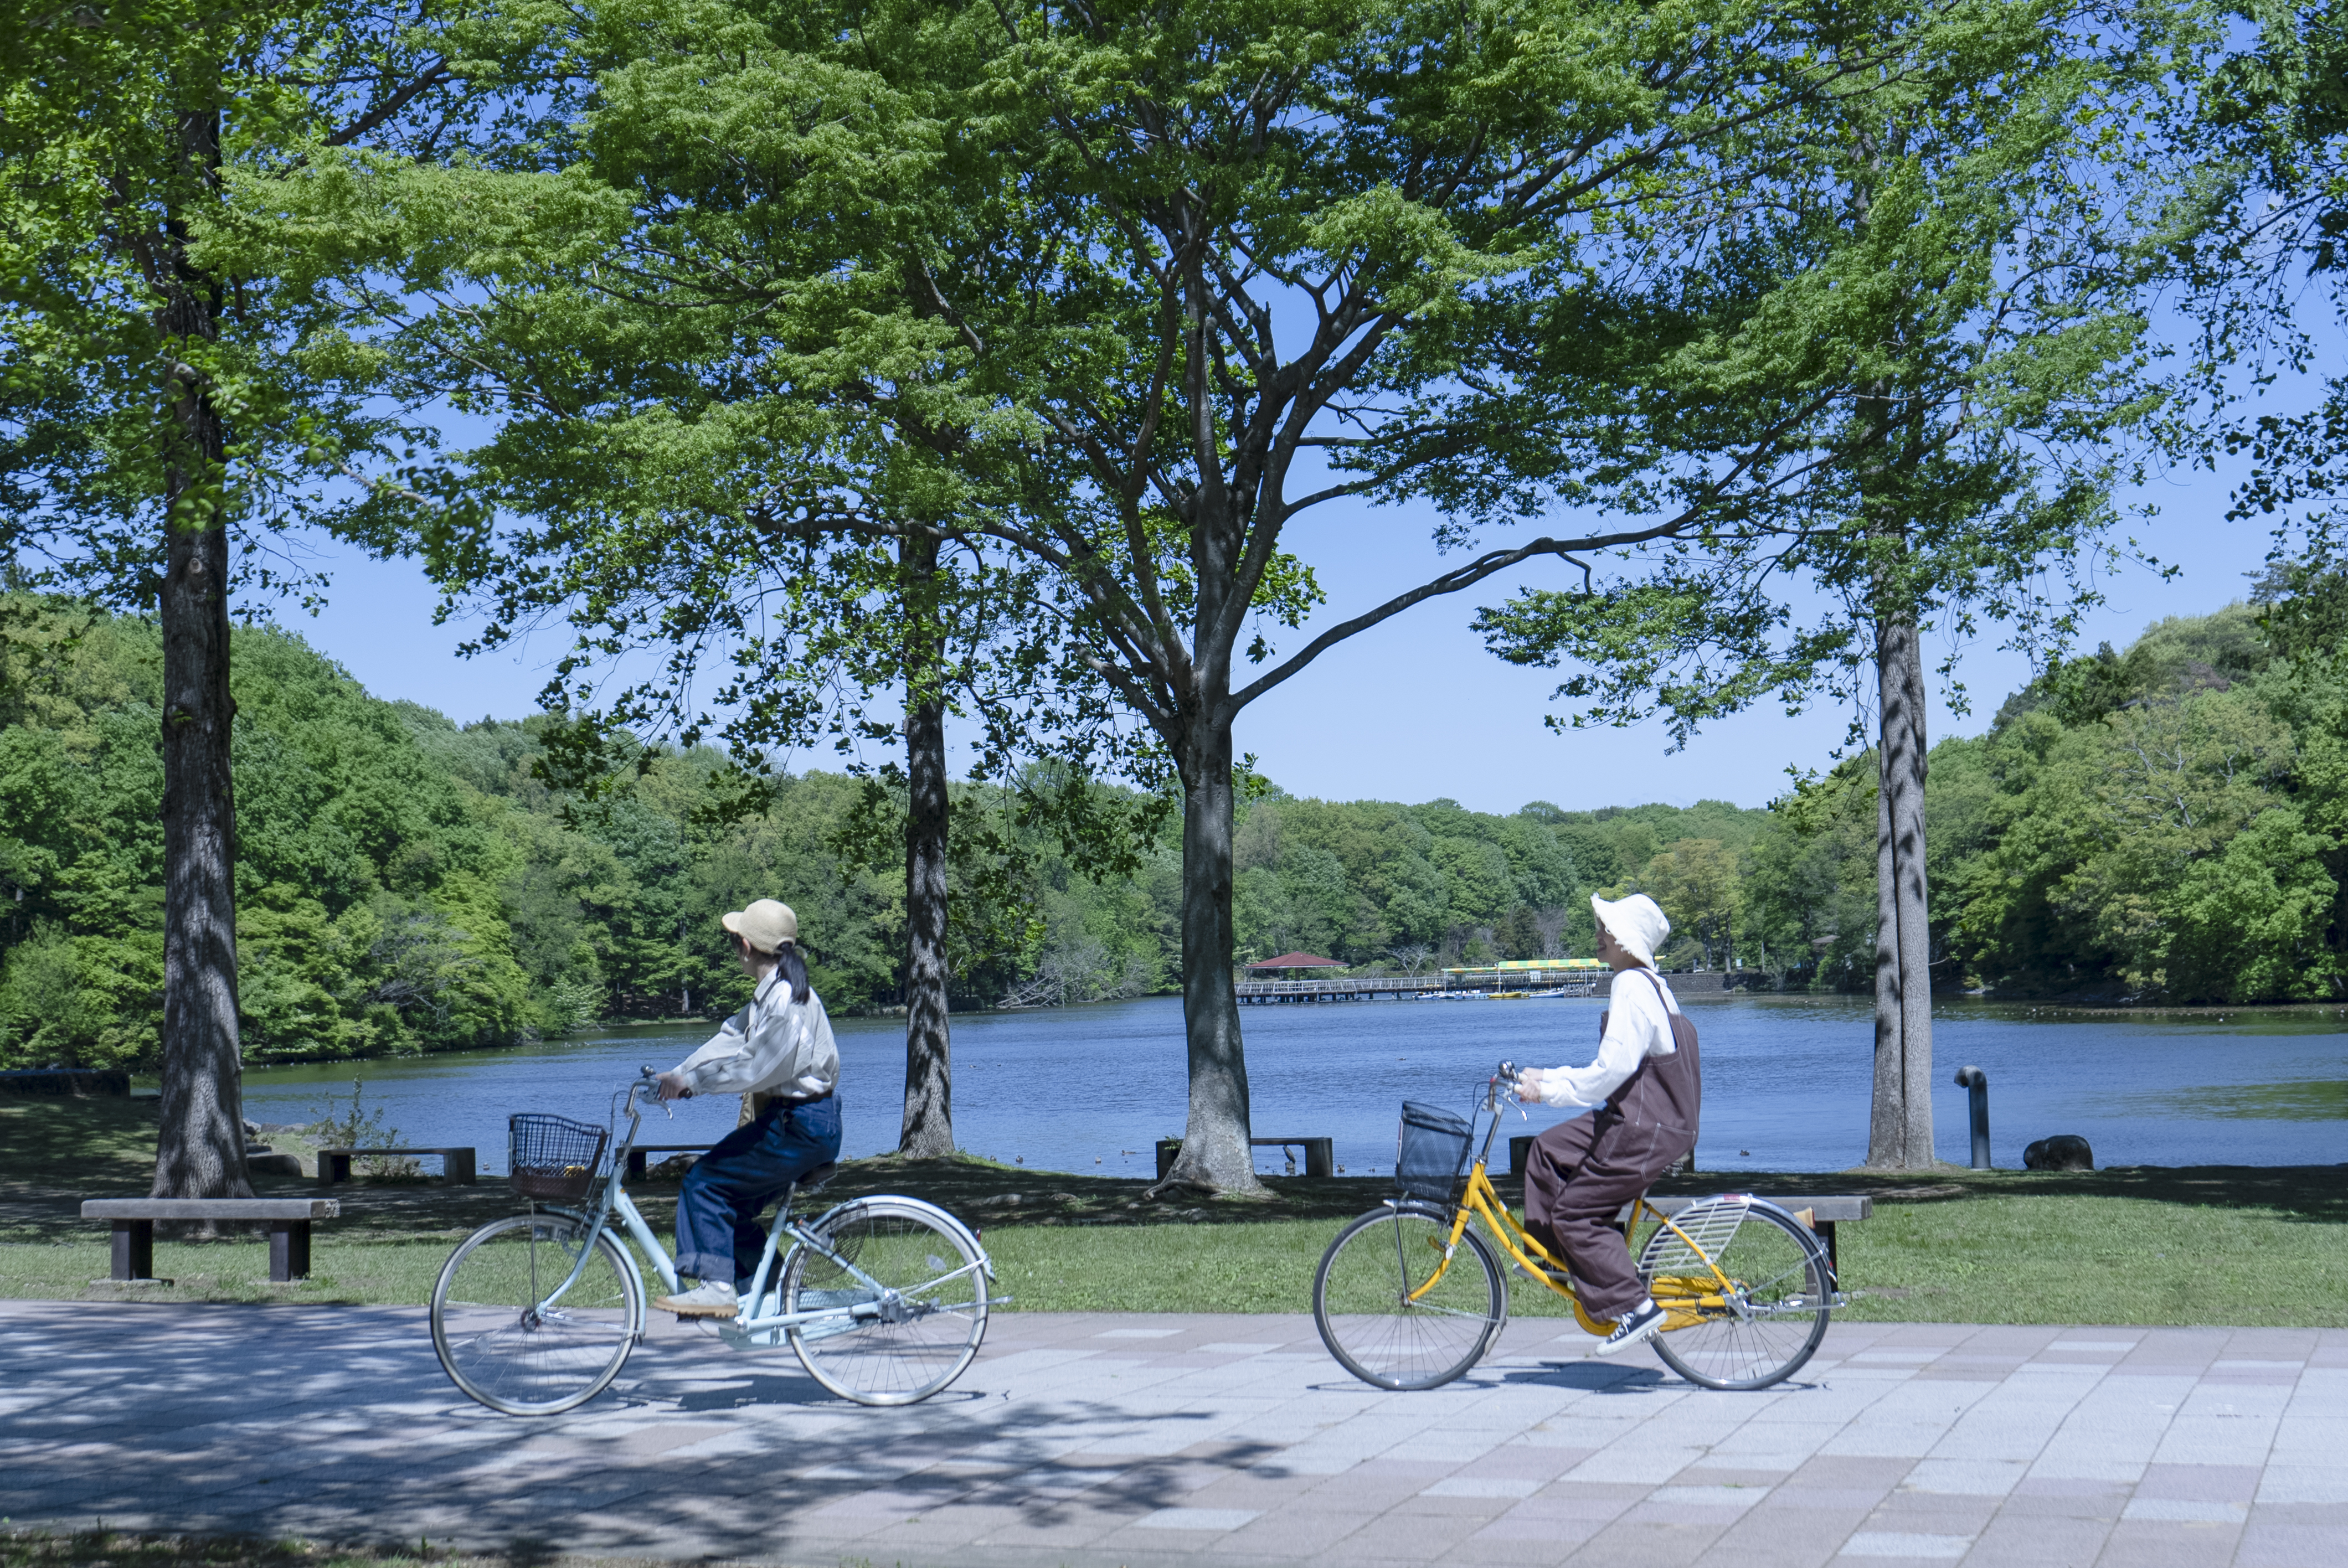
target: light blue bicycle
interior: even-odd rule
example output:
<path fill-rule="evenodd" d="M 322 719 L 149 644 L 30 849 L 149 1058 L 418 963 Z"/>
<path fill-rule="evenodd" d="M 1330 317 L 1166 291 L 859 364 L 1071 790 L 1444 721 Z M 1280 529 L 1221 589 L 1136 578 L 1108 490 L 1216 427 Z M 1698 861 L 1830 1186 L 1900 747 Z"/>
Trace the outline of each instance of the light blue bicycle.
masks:
<path fill-rule="evenodd" d="M 623 1091 L 626 1127 L 615 1149 L 609 1130 L 551 1115 L 511 1115 L 511 1185 L 532 1202 L 531 1212 L 485 1225 L 457 1247 L 439 1274 L 429 1305 L 432 1337 L 441 1364 L 460 1390 L 489 1408 L 510 1415 L 548 1415 L 582 1405 L 611 1384 L 644 1333 L 645 1295 L 642 1272 L 622 1230 L 671 1292 L 679 1287 L 674 1264 L 621 1184 L 642 1120 L 637 1100 L 656 1074 L 649 1068 Z M 837 1395 L 866 1406 L 911 1405 L 950 1386 L 976 1357 L 991 1305 L 992 1264 L 975 1235 L 945 1210 L 907 1195 L 875 1195 L 847 1201 L 808 1223 L 791 1217 L 793 1199 L 821 1186 L 837 1170 L 825 1164 L 784 1193 L 739 1317 L 714 1322 L 717 1337 L 738 1348 L 791 1347 L 810 1376 Z"/>

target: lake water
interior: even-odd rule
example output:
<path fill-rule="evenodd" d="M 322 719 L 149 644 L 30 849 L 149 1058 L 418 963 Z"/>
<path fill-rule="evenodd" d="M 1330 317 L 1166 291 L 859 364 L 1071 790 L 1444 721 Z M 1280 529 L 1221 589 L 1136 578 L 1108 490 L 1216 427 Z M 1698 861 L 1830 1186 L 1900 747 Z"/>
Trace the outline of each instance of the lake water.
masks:
<path fill-rule="evenodd" d="M 1994 1163 L 2018 1168 L 2025 1143 L 2056 1132 L 2086 1136 L 2100 1164 L 2323 1164 L 2348 1162 L 2348 1036 L 2336 1017 L 2277 1012 L 2225 1019 L 2050 1020 L 2009 1005 L 1956 1001 L 1935 1009 L 1935 1119 L 1941 1157 L 1962 1164 L 1971 1153 L 1965 1093 L 1950 1081 L 1960 1064 L 1977 1064 L 1989 1075 Z M 1601 999 L 1386 1002 L 1242 1008 L 1257 1134 L 1334 1136 L 1337 1163 L 1354 1174 L 1391 1172 L 1398 1103 L 1407 1096 L 1464 1111 L 1494 1063 L 1581 1064 L 1593 1056 Z M 1154 1140 L 1182 1132 L 1186 1095 L 1179 999 L 1161 998 L 1062 1009 L 955 1017 L 953 1110 L 958 1141 L 965 1150 L 1035 1168 L 1123 1175 L 1152 1174 Z M 1698 1166 L 1706 1172 L 1841 1170 L 1865 1158 L 1872 1033 L 1869 999 L 1735 996 L 1686 999 L 1703 1040 L 1705 1085 Z M 602 1121 L 613 1092 L 643 1065 L 674 1066 L 709 1032 L 645 1027 L 499 1051 L 250 1070 L 244 1082 L 246 1115 L 263 1122 L 307 1122 L 363 1073 L 366 1101 L 409 1143 L 477 1145 L 486 1172 L 504 1169 L 506 1114 L 530 1109 Z M 848 1155 L 893 1148 L 901 1114 L 903 1023 L 898 1019 L 837 1019 Z M 674 1122 L 649 1116 L 646 1143 L 712 1142 L 733 1126 L 737 1100 L 681 1102 Z M 1539 1132 L 1558 1115 L 1509 1112 L 1508 1133 Z M 1281 1168 L 1280 1150 L 1258 1151 L 1262 1170 Z"/>

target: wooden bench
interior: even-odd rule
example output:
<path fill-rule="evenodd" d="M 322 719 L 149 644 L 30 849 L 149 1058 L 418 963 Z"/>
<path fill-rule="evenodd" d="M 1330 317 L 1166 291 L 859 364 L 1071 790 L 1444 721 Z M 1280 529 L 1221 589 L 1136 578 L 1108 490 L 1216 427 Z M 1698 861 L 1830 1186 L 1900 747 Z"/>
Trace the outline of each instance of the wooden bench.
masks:
<path fill-rule="evenodd" d="M 631 1149 L 628 1158 L 627 1173 L 631 1179 L 643 1179 L 647 1173 L 647 1155 L 651 1153 L 705 1153 L 715 1143 L 698 1143 L 690 1145 L 639 1145 Z"/>
<path fill-rule="evenodd" d="M 477 1184 L 476 1150 L 471 1146 L 454 1147 L 379 1148 L 321 1148 L 317 1154 L 317 1181 L 322 1186 L 352 1181 L 352 1160 L 355 1157 L 398 1157 L 438 1156 L 442 1160 L 444 1178 L 454 1184 Z"/>
<path fill-rule="evenodd" d="M 1325 1177 L 1334 1175 L 1334 1139 L 1329 1137 L 1251 1137 L 1251 1146 L 1303 1147 L 1305 1153 L 1305 1175 Z M 1183 1143 L 1179 1139 L 1164 1139 L 1158 1142 L 1156 1151 L 1158 1178 L 1162 1181 L 1170 1172 Z"/>
<path fill-rule="evenodd" d="M 309 1276 L 311 1225 L 315 1221 L 338 1217 L 339 1202 L 330 1199 L 183 1199 L 121 1198 L 85 1200 L 81 1211 L 84 1219 L 107 1219 L 112 1225 L 111 1279 L 126 1281 L 153 1279 L 153 1232 L 157 1221 L 228 1221 L 266 1224 L 269 1231 L 271 1280 L 283 1283 Z"/>

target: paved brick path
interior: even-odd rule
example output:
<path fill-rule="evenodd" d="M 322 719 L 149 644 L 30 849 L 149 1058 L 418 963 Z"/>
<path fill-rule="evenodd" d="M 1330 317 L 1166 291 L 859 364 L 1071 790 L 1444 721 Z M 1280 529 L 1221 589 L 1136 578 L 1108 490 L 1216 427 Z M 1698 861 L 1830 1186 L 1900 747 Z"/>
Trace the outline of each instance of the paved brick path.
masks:
<path fill-rule="evenodd" d="M 2330 1568 L 2348 1560 L 2348 1331 L 1838 1326 L 1800 1383 L 1756 1396 L 1691 1390 L 1642 1352 L 1615 1363 L 1584 1358 L 1587 1340 L 1550 1321 L 1520 1320 L 1471 1379 L 1434 1394 L 1381 1395 L 1342 1375 L 1301 1317 L 1003 1315 L 960 1386 L 912 1411 L 866 1411 L 829 1401 L 785 1353 L 742 1357 L 671 1324 L 636 1356 L 619 1390 L 565 1418 L 524 1423 L 464 1402 L 440 1377 L 417 1310 L 0 1304 L 0 1517 L 61 1526 L 118 1525 L 501 1547 L 521 1542 L 592 1554 L 987 1567 L 1412 1563 L 1794 1565 L 1884 1563 Z"/>

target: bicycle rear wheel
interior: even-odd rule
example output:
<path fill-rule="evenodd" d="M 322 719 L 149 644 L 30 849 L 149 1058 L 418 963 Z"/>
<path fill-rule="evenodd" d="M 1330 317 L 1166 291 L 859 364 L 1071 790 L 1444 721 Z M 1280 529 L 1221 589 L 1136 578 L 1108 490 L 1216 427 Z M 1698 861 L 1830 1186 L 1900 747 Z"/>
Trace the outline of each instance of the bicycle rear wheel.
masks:
<path fill-rule="evenodd" d="M 1331 1244 L 1316 1272 L 1313 1296 L 1315 1324 L 1330 1353 L 1353 1375 L 1376 1387 L 1405 1391 L 1435 1388 L 1462 1376 L 1485 1355 L 1507 1317 L 1506 1282 L 1488 1245 L 1473 1229 L 1465 1231 L 1439 1280 L 1413 1299 L 1444 1265 L 1452 1216 L 1432 1206 L 1390 1206 L 1371 1212 L 1350 1223 Z"/>
<path fill-rule="evenodd" d="M 1667 1314 L 1665 1327 L 1652 1342 L 1662 1359 L 1690 1381 L 1715 1389 L 1750 1390 L 1766 1388 L 1789 1377 L 1812 1357 L 1826 1331 L 1833 1302 L 1832 1274 L 1822 1246 L 1807 1227 L 1776 1206 L 1749 1200 L 1722 1199 L 1691 1206 L 1673 1222 L 1703 1251 L 1701 1257 L 1671 1228 L 1659 1228 L 1643 1247 L 1639 1267 L 1652 1296 Z M 1734 1286 L 1725 1292 L 1704 1261 L 1708 1258 Z"/>
<path fill-rule="evenodd" d="M 549 1415 L 583 1404 L 609 1385 L 627 1358 L 643 1325 L 643 1296 L 638 1274 L 608 1231 L 598 1234 L 580 1276 L 552 1305 L 541 1305 L 570 1276 L 587 1245 L 592 1227 L 579 1215 L 543 1212 L 492 1222 L 458 1245 L 436 1281 L 428 1314 L 435 1349 L 448 1376 L 467 1395 L 492 1409 L 513 1415 Z"/>
<path fill-rule="evenodd" d="M 796 1312 L 843 1307 L 861 1309 L 857 1317 L 791 1327 L 789 1340 L 809 1375 L 833 1392 L 862 1405 L 897 1406 L 919 1402 L 950 1385 L 971 1364 L 984 1336 L 990 1290 L 985 1255 L 975 1238 L 953 1216 L 918 1199 L 878 1195 L 842 1204 L 808 1227 L 832 1256 L 801 1243 L 786 1263 L 781 1287 L 784 1311 Z"/>

